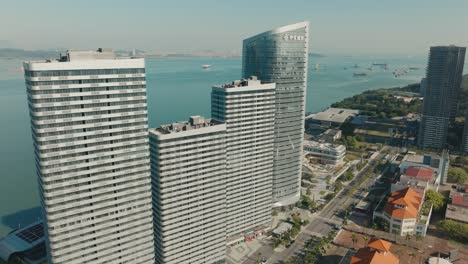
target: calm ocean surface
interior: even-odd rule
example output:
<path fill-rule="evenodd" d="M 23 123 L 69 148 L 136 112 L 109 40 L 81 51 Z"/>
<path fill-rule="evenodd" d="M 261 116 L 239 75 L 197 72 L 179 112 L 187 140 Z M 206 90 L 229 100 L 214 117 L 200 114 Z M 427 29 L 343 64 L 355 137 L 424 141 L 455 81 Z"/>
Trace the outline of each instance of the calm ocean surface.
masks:
<path fill-rule="evenodd" d="M 35 171 L 26 95 L 22 73 L 9 72 L 8 69 L 21 67 L 21 60 L 0 60 L 0 230 L 0 238 L 13 228 L 30 223 L 39 217 L 40 209 Z M 147 59 L 147 83 L 150 126 L 156 126 L 178 120 L 186 120 L 189 115 L 210 115 L 210 90 L 212 85 L 231 81 L 240 77 L 241 71 L 241 58 L 185 58 L 183 59 Z M 366 90 L 401 86 L 420 81 L 425 72 L 426 57 L 403 57 L 365 56 L 356 57 L 335 55 L 324 57 L 311 57 L 307 96 L 307 112 L 315 112 L 324 109 L 332 103 Z M 372 63 L 388 63 L 389 70 L 385 71 L 377 66 L 365 77 L 353 77 L 353 72 L 363 72 Z M 406 75 L 398 78 L 393 77 L 393 70 L 402 67 L 419 67 L 419 69 L 411 71 Z M 201 68 L 201 64 L 211 64 L 212 68 L 206 71 Z M 319 71 L 314 70 L 316 64 L 319 64 Z M 359 69 L 351 68 L 358 63 Z"/>

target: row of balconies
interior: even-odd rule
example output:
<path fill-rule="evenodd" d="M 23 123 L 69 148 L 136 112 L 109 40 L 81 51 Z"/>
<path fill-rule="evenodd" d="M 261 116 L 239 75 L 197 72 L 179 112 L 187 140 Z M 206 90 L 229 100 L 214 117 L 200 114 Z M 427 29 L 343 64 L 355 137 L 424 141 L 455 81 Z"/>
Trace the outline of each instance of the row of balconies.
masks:
<path fill-rule="evenodd" d="M 102 111 L 117 110 L 131 108 L 145 108 L 146 111 L 147 103 L 145 102 L 142 103 L 132 103 L 120 105 L 116 105 L 95 107 L 91 104 L 86 107 L 83 108 L 79 107 L 68 109 L 49 111 L 31 111 L 32 116 L 42 116 L 57 115 L 68 114 L 85 113 L 89 112 Z"/>

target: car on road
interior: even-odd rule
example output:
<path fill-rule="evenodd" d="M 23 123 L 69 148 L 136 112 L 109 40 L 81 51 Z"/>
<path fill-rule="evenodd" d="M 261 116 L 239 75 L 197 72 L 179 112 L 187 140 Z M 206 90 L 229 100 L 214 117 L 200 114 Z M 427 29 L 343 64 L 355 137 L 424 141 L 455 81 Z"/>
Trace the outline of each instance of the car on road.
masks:
<path fill-rule="evenodd" d="M 341 225 L 335 224 L 333 228 L 333 229 L 338 230 L 339 230 L 343 227 Z"/>

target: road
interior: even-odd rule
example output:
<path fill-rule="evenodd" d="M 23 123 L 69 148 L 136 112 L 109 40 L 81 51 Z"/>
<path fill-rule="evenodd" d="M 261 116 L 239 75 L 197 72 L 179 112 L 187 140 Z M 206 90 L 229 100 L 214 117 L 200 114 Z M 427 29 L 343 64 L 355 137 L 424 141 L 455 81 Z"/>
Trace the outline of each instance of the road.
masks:
<path fill-rule="evenodd" d="M 295 255 L 298 255 L 304 247 L 304 243 L 313 236 L 322 236 L 327 234 L 337 224 L 341 225 L 343 218 L 336 215 L 347 209 L 351 204 L 356 203 L 361 199 L 361 195 L 366 191 L 367 187 L 372 185 L 376 179 L 369 177 L 352 197 L 347 196 L 351 188 L 353 188 L 359 181 L 362 178 L 373 169 L 374 165 L 382 159 L 387 154 L 383 152 L 388 148 L 384 147 L 383 151 L 379 153 L 375 159 L 369 161 L 367 165 L 362 169 L 350 183 L 346 185 L 340 193 L 331 201 L 327 205 L 323 210 L 314 215 L 308 226 L 307 225 L 298 236 L 293 244 L 288 248 L 281 252 L 273 252 L 270 245 L 263 245 L 256 253 L 261 253 L 262 257 L 271 256 L 267 262 L 269 264 L 278 263 L 283 260 L 283 261 Z M 243 263 L 251 264 L 255 262 L 255 258 L 253 256 Z"/>

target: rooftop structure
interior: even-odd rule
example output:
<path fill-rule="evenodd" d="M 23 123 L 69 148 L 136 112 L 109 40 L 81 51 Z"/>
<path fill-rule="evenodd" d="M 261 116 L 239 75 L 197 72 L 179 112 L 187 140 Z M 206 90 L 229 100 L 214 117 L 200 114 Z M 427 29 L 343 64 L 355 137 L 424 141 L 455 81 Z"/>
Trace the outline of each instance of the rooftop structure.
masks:
<path fill-rule="evenodd" d="M 200 116 L 191 116 L 188 121 L 181 121 L 172 123 L 167 125 L 163 125 L 157 128 L 153 129 L 153 133 L 168 134 L 178 133 L 184 131 L 188 131 L 201 128 L 214 126 L 217 125 L 222 124 L 222 122 L 217 121 L 213 119 L 205 119 L 204 117 Z"/>
<path fill-rule="evenodd" d="M 4 238 L 0 240 L 0 260 L 9 263 L 12 259 L 13 256 L 17 256 L 26 263 L 41 263 L 46 261 L 45 237 L 44 228 L 42 221 L 39 221 L 18 229 L 14 231 Z"/>
<path fill-rule="evenodd" d="M 468 193 L 460 192 L 453 190 L 450 193 L 450 201 L 447 205 L 446 213 L 444 218 L 468 224 Z"/>
<path fill-rule="evenodd" d="M 331 143 L 332 143 L 338 140 L 342 137 L 342 131 L 338 129 L 327 129 L 322 135 L 322 137 L 326 142 Z"/>
<path fill-rule="evenodd" d="M 434 169 L 425 167 L 410 166 L 403 175 L 403 176 L 413 178 L 418 180 L 429 181 L 433 179 L 434 175 Z"/>
<path fill-rule="evenodd" d="M 335 126 L 340 126 L 341 124 L 358 115 L 360 111 L 358 110 L 347 109 L 337 108 L 329 108 L 325 110 L 325 111 L 313 114 L 311 114 L 306 117 L 307 123 L 319 124 L 326 127 Z"/>
<path fill-rule="evenodd" d="M 281 222 L 278 226 L 278 227 L 273 230 L 272 233 L 277 236 L 281 236 L 282 235 L 286 232 L 292 229 L 292 224 L 285 222 Z"/>
<path fill-rule="evenodd" d="M 350 259 L 350 264 L 399 264 L 399 258 L 389 251 L 393 243 L 380 239 L 372 239 L 367 246 L 358 250 L 354 256 Z"/>

